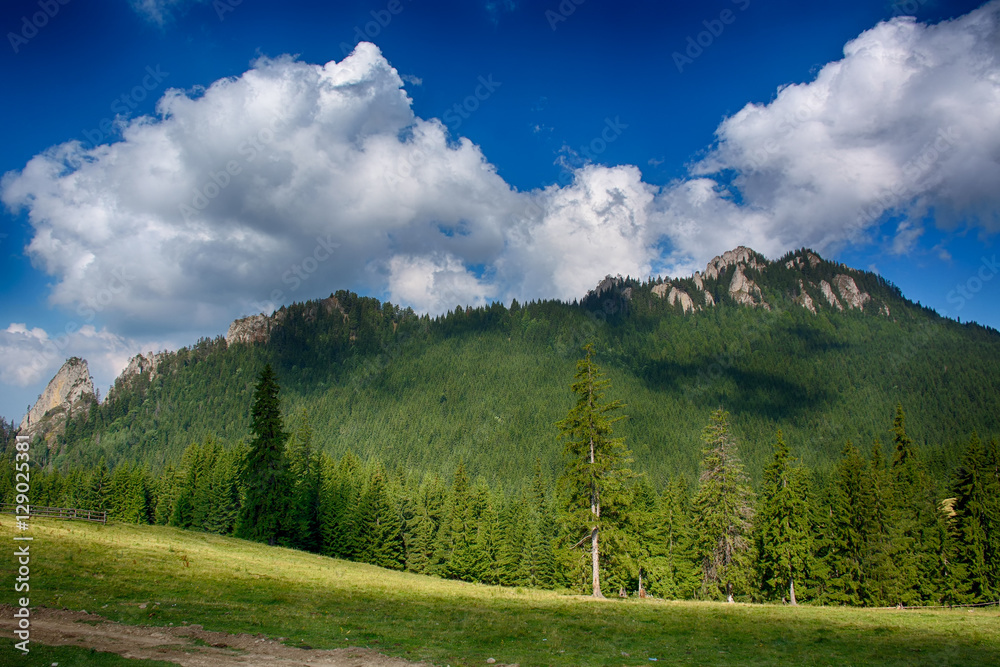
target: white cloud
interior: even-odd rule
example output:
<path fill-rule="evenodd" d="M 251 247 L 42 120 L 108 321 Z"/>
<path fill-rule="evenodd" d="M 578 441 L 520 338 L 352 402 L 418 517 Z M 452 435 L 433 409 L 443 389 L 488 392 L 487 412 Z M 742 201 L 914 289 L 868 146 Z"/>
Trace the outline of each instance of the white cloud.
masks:
<path fill-rule="evenodd" d="M 449 254 L 426 257 L 399 255 L 392 257 L 389 262 L 389 293 L 391 301 L 410 305 L 419 311 L 441 313 L 459 306 L 476 306 L 485 304 L 494 294 L 492 286 L 485 284 L 469 271 L 461 260 Z"/>
<path fill-rule="evenodd" d="M 377 293 L 387 287 L 386 273 L 377 269 L 395 255 L 430 257 L 449 253 L 471 264 L 488 263 L 504 248 L 503 229 L 516 196 L 469 140 L 450 143 L 442 123 L 415 118 L 398 74 L 373 45 L 363 43 L 343 62 L 316 66 L 286 58 L 260 61 L 241 77 L 217 81 L 194 100 L 178 90 L 169 90 L 156 106 L 161 119 L 143 118 L 130 122 L 120 142 L 88 149 L 73 141 L 34 157 L 22 171 L 5 176 L 1 196 L 10 208 L 26 208 L 35 232 L 27 250 L 34 263 L 55 277 L 50 302 L 83 313 L 95 310 L 127 335 L 225 326 L 226 321 L 268 300 L 283 302 L 320 295 L 346 285 L 359 285 Z"/>
<path fill-rule="evenodd" d="M 51 334 L 38 327 L 29 328 L 23 323 L 12 323 L 4 330 L 0 330 L 0 383 L 21 387 L 26 387 L 47 382 L 67 358 L 75 356 L 86 358 L 91 372 L 98 384 L 106 389 L 127 363 L 128 359 L 140 350 L 137 344 L 103 328 L 99 330 L 92 325 L 85 325 L 69 333 Z"/>
<path fill-rule="evenodd" d="M 642 182 L 639 170 L 633 166 L 611 168 L 590 165 L 575 171 L 573 182 L 565 187 L 552 186 L 532 193 L 516 216 L 516 223 L 508 232 L 506 252 L 496 261 L 498 274 L 510 298 L 555 298 L 571 300 L 582 296 L 609 272 L 643 278 L 651 274 L 658 252 L 655 247 L 659 233 L 650 219 L 655 188 Z"/>
<path fill-rule="evenodd" d="M 1000 3 L 994 2 L 964 17 L 935 25 L 924 25 L 905 17 L 882 23 L 846 44 L 843 59 L 824 66 L 811 83 L 783 87 L 768 105 L 749 104 L 718 127 L 718 145 L 692 171 L 706 177 L 724 170 L 734 170 L 744 204 L 739 211 L 748 217 L 759 211 L 757 219 L 745 221 L 754 233 L 770 240 L 770 245 L 785 248 L 805 244 L 824 251 L 853 241 L 864 241 L 886 212 L 918 220 L 932 207 L 938 224 L 979 226 L 988 233 L 999 231 L 1000 163 Z M 906 251 L 919 233 L 917 224 L 908 222 L 899 226 L 900 236 L 892 242 L 894 250 Z"/>
<path fill-rule="evenodd" d="M 903 253 L 919 241 L 925 212 L 932 208 L 939 223 L 1000 230 L 1000 68 L 997 57 L 999 1 L 954 21 L 929 27 L 904 18 L 880 24 L 846 45 L 844 58 L 822 68 L 813 82 L 783 87 L 769 104 L 750 104 L 718 127 L 718 142 L 687 178 L 659 188 L 644 182 L 638 167 L 581 165 L 570 184 L 519 193 L 502 179 L 477 146 L 463 138 L 452 142 L 442 121 L 415 117 L 401 77 L 374 45 L 363 43 L 345 60 L 315 66 L 287 57 L 261 60 L 242 76 L 217 81 L 196 97 L 172 89 L 157 103 L 157 117 L 129 121 L 120 142 L 88 149 L 73 141 L 53 148 L 2 180 L 0 196 L 9 207 L 26 210 L 34 232 L 26 252 L 53 280 L 50 303 L 72 310 L 87 323 L 98 313 L 110 330 L 134 340 L 169 336 L 181 331 L 223 331 L 231 318 L 348 286 L 432 313 L 496 299 L 579 298 L 606 274 L 688 273 L 722 251 L 744 243 L 771 257 L 804 244 L 828 252 L 850 242 L 868 242 L 887 209 L 903 220 L 889 246 Z M 721 185 L 720 171 L 733 176 L 730 186 Z"/>

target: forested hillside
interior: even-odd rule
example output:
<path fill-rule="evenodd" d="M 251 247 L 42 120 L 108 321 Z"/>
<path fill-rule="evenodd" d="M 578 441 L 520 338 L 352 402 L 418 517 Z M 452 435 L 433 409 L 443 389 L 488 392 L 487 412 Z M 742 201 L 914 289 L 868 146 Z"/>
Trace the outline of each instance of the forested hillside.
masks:
<path fill-rule="evenodd" d="M 887 436 L 887 425 L 898 402 L 908 411 L 910 433 L 933 475 L 944 475 L 955 467 L 972 430 L 989 437 L 1000 430 L 1000 336 L 995 330 L 950 321 L 905 300 L 895 287 L 874 274 L 849 270 L 859 290 L 871 298 L 864 309 L 822 307 L 822 296 L 814 290 L 815 313 L 802 305 L 802 291 L 848 270 L 802 251 L 771 264 L 761 258 L 695 277 L 670 281 L 608 280 L 579 303 L 542 302 L 462 308 L 435 319 L 344 291 L 322 301 L 292 304 L 272 316 L 267 341 L 230 344 L 222 336 L 161 356 L 155 369 L 121 377 L 105 400 L 68 423 L 44 462 L 63 468 L 77 464 L 136 462 L 158 471 L 177 461 L 186 447 L 210 437 L 227 448 L 247 437 L 252 386 L 263 365 L 271 362 L 283 387 L 284 409 L 293 428 L 303 408 L 309 413 L 317 448 L 339 458 L 348 452 L 405 469 L 450 474 L 461 460 L 470 475 L 517 488 L 527 481 L 536 456 L 552 476 L 560 465 L 554 424 L 572 404 L 567 386 L 583 344 L 591 341 L 629 418 L 619 426 L 641 469 L 657 487 L 678 473 L 692 478 L 697 470 L 700 431 L 714 408 L 729 410 L 750 476 L 757 481 L 770 455 L 774 431 L 782 429 L 788 444 L 820 474 L 839 457 L 846 441 L 867 443 Z M 731 291 L 735 271 L 743 272 L 758 289 L 755 306 L 738 302 Z M 667 298 L 666 287 L 712 296 L 715 305 L 687 310 L 680 299 Z"/>

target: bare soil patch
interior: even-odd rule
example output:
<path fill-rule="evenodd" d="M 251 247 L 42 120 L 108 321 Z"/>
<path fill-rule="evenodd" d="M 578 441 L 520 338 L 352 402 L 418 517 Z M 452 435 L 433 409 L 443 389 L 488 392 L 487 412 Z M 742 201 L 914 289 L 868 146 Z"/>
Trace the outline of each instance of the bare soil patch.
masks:
<path fill-rule="evenodd" d="M 323 650 L 292 647 L 260 635 L 236 634 L 207 631 L 198 625 L 171 627 L 137 626 L 121 624 L 90 613 L 40 607 L 31 609 L 31 641 L 53 646 L 72 645 L 120 655 L 127 658 L 152 659 L 174 662 L 185 667 L 370 667 L 430 667 L 429 663 L 417 663 L 383 655 L 371 649 L 353 648 Z M 0 605 L 0 631 L 11 636 L 15 627 L 14 608 L 9 605 Z"/>

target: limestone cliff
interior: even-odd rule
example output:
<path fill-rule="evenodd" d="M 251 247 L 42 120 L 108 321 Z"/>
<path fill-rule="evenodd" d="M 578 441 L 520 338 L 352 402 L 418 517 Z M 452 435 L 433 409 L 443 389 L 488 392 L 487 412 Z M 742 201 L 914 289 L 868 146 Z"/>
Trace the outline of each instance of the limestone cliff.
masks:
<path fill-rule="evenodd" d="M 853 278 L 843 274 L 839 274 L 834 277 L 833 284 L 837 289 L 848 308 L 864 310 L 864 306 L 870 299 L 870 295 L 859 290 Z"/>
<path fill-rule="evenodd" d="M 36 434 L 48 431 L 50 426 L 59 428 L 64 424 L 66 416 L 70 416 L 96 398 L 96 393 L 86 360 L 74 357 L 67 360 L 48 384 L 38 399 L 25 416 L 20 426 L 20 434 L 32 437 Z"/>
<path fill-rule="evenodd" d="M 230 325 L 225 338 L 228 346 L 239 343 L 248 344 L 267 343 L 270 338 L 270 334 L 273 318 L 263 314 L 258 314 L 233 321 Z"/>

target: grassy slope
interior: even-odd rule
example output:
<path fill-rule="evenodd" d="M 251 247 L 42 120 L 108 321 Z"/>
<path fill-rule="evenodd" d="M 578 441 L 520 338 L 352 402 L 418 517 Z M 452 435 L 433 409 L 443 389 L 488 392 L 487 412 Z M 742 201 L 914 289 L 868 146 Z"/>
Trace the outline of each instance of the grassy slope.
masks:
<path fill-rule="evenodd" d="M 640 665 L 654 658 L 674 664 L 723 665 L 807 664 L 812 665 L 1000 665 L 1000 610 L 895 611 L 808 607 L 755 606 L 640 600 L 598 602 L 549 592 L 481 586 L 406 574 L 213 535 L 161 527 L 83 524 L 33 519 L 32 604 L 87 610 L 121 622 L 159 625 L 198 623 L 210 630 L 259 633 L 318 648 L 366 646 L 394 655 L 452 665 L 483 664 L 487 658 L 524 665 Z M 0 538 L 10 543 L 13 531 L 9 517 L 0 518 Z M 1 562 L 0 577 L 11 582 L 14 563 L 9 555 Z"/>

